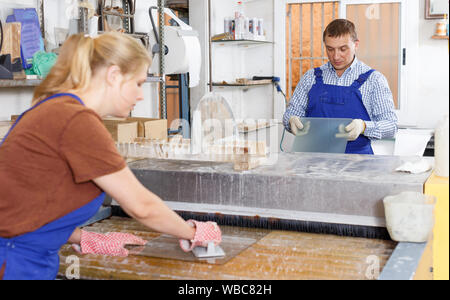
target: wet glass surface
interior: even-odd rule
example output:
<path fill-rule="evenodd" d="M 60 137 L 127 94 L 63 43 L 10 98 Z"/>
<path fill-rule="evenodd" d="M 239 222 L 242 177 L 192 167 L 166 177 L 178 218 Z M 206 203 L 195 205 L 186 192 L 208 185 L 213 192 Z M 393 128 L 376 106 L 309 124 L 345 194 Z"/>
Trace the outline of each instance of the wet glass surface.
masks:
<path fill-rule="evenodd" d="M 264 231 L 257 231 L 249 229 L 236 231 L 232 228 L 222 228 L 222 241 L 220 245 L 226 255 L 222 257 L 198 258 L 191 252 L 185 252 L 180 248 L 179 239 L 168 235 L 162 235 L 150 240 L 146 245 L 142 246 L 128 245 L 124 247 L 130 251 L 130 255 L 144 256 L 157 258 L 172 259 L 191 262 L 200 262 L 218 265 L 222 265 L 238 255 L 243 251 L 255 244 L 268 233 Z"/>

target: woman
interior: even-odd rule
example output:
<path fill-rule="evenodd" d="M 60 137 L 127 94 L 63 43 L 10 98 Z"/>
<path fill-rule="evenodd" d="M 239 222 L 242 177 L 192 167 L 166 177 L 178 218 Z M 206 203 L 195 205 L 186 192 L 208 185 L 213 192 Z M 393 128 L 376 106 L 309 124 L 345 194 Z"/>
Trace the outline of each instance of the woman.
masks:
<path fill-rule="evenodd" d="M 71 36 L 63 46 L 57 62 L 41 85 L 35 89 L 31 108 L 20 116 L 0 145 L 0 279 L 54 279 L 59 271 L 59 248 L 67 242 L 78 245 L 77 249 L 82 253 L 96 253 L 114 255 L 125 255 L 121 246 L 124 242 L 146 243 L 139 238 L 120 234 L 103 235 L 76 229 L 98 211 L 106 192 L 114 198 L 129 215 L 153 230 L 179 237 L 183 251 L 189 251 L 198 245 L 206 245 L 207 241 L 221 242 L 221 231 L 215 223 L 204 223 L 191 220 L 186 222 L 165 205 L 163 201 L 140 184 L 115 148 L 114 142 L 102 122 L 101 117 L 108 116 L 126 117 L 143 95 L 142 86 L 146 79 L 151 60 L 145 48 L 138 42 L 125 34 L 115 33 L 106 33 L 94 39 L 80 35 Z"/>

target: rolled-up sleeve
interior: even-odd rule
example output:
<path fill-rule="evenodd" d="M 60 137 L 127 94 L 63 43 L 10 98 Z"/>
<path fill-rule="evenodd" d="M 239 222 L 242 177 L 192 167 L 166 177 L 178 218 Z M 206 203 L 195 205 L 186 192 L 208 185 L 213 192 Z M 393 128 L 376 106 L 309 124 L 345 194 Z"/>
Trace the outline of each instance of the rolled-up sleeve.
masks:
<path fill-rule="evenodd" d="M 398 130 L 398 118 L 395 112 L 395 108 L 392 94 L 387 80 L 380 72 L 374 72 L 371 79 L 372 88 L 369 96 L 370 98 L 368 102 L 371 104 L 371 121 L 366 122 L 366 128 L 364 135 L 371 139 L 387 139 L 395 137 Z"/>
<path fill-rule="evenodd" d="M 289 121 L 292 116 L 304 117 L 306 115 L 306 111 L 308 104 L 308 95 L 310 90 L 314 83 L 315 79 L 314 74 L 314 70 L 308 70 L 302 78 L 297 86 L 291 99 L 290 100 L 288 107 L 283 117 L 283 124 L 286 129 L 291 132 Z"/>

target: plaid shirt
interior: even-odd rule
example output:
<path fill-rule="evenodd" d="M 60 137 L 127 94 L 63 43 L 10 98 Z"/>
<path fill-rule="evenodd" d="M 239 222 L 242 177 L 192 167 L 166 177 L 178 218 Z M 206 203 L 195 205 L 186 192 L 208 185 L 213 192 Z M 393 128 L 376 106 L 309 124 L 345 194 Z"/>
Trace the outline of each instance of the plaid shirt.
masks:
<path fill-rule="evenodd" d="M 385 77 L 379 72 L 375 71 L 360 89 L 363 103 L 372 121 L 366 121 L 366 128 L 364 135 L 371 139 L 383 139 L 392 138 L 396 135 L 398 128 L 398 119 L 394 111 L 394 103 L 392 93 Z M 290 131 L 289 119 L 293 116 L 305 117 L 306 113 L 306 109 L 308 105 L 308 95 L 310 90 L 315 83 L 314 68 L 305 73 L 299 84 L 298 84 L 283 118 L 283 123 L 286 129 Z M 345 71 L 341 77 L 338 77 L 334 68 L 329 62 L 320 67 L 323 72 L 323 78 L 324 84 L 340 86 L 351 86 L 360 75 L 372 69 L 356 58 L 351 66 Z"/>

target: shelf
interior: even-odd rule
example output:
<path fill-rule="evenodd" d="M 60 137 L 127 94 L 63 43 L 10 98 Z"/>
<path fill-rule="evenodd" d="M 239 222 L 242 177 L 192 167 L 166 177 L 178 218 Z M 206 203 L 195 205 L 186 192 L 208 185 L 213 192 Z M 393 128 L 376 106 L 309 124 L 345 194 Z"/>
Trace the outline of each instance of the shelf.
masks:
<path fill-rule="evenodd" d="M 434 35 L 430 38 L 434 39 L 439 40 L 449 40 L 449 36 L 445 36 Z"/>
<path fill-rule="evenodd" d="M 249 40 L 221 40 L 217 41 L 210 41 L 215 44 L 228 45 L 248 46 L 259 45 L 269 45 L 274 43 L 269 41 Z"/>
<path fill-rule="evenodd" d="M 13 80 L 5 80 L 1 79 L 0 82 L 0 88 L 8 88 L 29 87 L 35 87 L 41 84 L 42 83 L 42 79 L 33 79 Z M 162 82 L 162 78 L 160 77 L 152 76 L 148 76 L 146 82 L 149 83 L 157 83 Z"/>
<path fill-rule="evenodd" d="M 158 76 L 148 76 L 146 82 L 155 83 L 163 82 L 163 78 Z"/>
<path fill-rule="evenodd" d="M 42 81 L 41 79 L 33 79 L 13 80 L 5 80 L 1 79 L 0 82 L 0 87 L 5 88 L 25 87 L 34 87 L 39 85 Z"/>
<path fill-rule="evenodd" d="M 254 87 L 267 86 L 272 85 L 272 82 L 268 83 L 264 82 L 266 83 L 256 83 L 248 84 L 230 83 L 232 84 L 224 83 L 212 83 L 212 86 L 215 87 L 236 87 L 249 88 Z"/>
<path fill-rule="evenodd" d="M 277 125 L 270 122 L 264 122 L 266 123 L 258 124 L 259 123 L 253 124 L 248 124 L 242 123 L 238 124 L 238 130 L 240 134 L 246 134 L 269 128 L 275 125 Z"/>
<path fill-rule="evenodd" d="M 108 15 L 115 16 L 123 18 L 134 18 L 134 15 L 130 14 L 124 14 L 116 12 L 110 11 L 103 11 L 104 16 L 105 15 Z"/>

